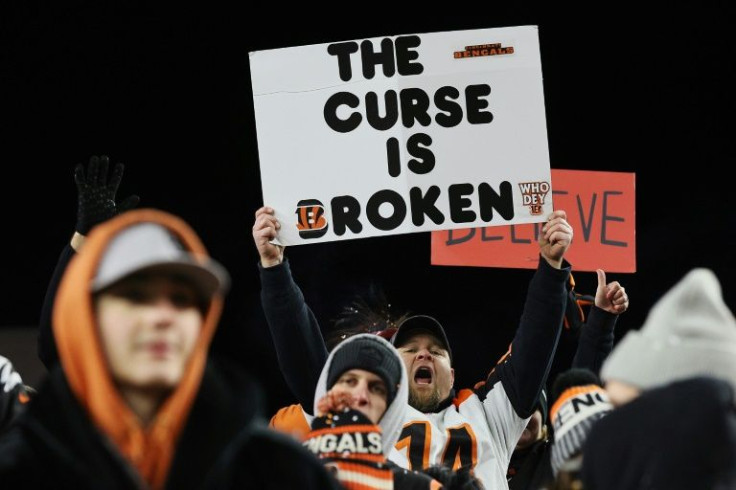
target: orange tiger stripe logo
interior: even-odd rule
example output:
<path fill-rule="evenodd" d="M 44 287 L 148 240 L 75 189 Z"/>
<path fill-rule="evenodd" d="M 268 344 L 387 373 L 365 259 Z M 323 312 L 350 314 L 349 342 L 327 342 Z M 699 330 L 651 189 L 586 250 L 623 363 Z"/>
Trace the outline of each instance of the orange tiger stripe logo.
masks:
<path fill-rule="evenodd" d="M 327 233 L 329 227 L 326 217 L 324 216 L 325 210 L 324 206 L 319 200 L 313 199 L 299 200 L 296 208 L 297 222 L 296 226 L 299 231 L 299 236 L 306 239 L 317 238 L 323 236 Z"/>

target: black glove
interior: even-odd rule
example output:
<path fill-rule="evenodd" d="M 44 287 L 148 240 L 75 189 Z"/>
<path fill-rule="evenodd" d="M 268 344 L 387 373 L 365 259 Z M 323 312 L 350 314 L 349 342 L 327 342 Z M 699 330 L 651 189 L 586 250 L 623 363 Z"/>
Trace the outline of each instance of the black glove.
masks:
<path fill-rule="evenodd" d="M 85 176 L 83 163 L 76 166 L 74 175 L 78 192 L 78 198 L 77 221 L 74 230 L 85 236 L 94 226 L 136 206 L 140 200 L 139 196 L 133 194 L 118 204 L 114 201 L 123 174 L 124 166 L 121 162 L 116 164 L 108 182 L 109 157 L 105 155 L 90 157 Z"/>

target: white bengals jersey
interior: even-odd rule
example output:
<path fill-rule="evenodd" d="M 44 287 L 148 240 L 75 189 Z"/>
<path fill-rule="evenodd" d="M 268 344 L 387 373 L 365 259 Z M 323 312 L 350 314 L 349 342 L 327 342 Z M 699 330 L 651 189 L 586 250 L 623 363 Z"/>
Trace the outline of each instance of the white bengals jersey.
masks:
<path fill-rule="evenodd" d="M 482 400 L 470 389 L 461 390 L 450 406 L 437 413 L 423 413 L 411 407 L 407 411 L 404 425 L 398 441 L 388 458 L 404 468 L 415 469 L 441 464 L 450 465 L 454 468 L 471 465 L 476 476 L 488 490 L 508 489 L 506 474 L 512 453 L 529 419 L 520 418 L 515 412 L 501 382 L 497 382 Z"/>

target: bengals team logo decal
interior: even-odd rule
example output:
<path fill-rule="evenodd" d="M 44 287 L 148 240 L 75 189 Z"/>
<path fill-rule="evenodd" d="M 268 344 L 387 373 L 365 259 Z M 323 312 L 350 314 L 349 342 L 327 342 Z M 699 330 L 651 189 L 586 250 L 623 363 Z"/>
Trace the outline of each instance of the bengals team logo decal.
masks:
<path fill-rule="evenodd" d="M 309 239 L 321 237 L 327 233 L 329 227 L 326 219 L 324 215 L 325 211 L 324 207 L 320 201 L 315 199 L 308 199 L 306 200 L 300 200 L 297 205 L 296 211 L 297 219 L 297 227 L 301 238 Z"/>
<path fill-rule="evenodd" d="M 509 55 L 514 53 L 514 46 L 502 46 L 502 43 L 489 43 L 483 44 L 466 46 L 464 50 L 453 52 L 453 57 L 456 59 L 486 56 Z"/>
<path fill-rule="evenodd" d="M 542 207 L 544 206 L 546 197 L 550 190 L 550 184 L 545 181 L 537 181 L 535 182 L 520 182 L 519 185 L 522 196 L 522 203 L 529 208 L 530 215 L 538 215 L 542 214 Z"/>

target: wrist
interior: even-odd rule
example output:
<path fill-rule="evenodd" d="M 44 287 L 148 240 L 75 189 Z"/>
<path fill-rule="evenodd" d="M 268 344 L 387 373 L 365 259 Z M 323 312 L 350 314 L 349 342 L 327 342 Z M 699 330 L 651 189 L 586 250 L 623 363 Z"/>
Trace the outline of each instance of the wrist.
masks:
<path fill-rule="evenodd" d="M 86 238 L 86 236 L 77 231 L 75 231 L 71 239 L 70 244 L 73 249 L 77 252 L 79 251 L 83 244 Z"/>
<path fill-rule="evenodd" d="M 562 258 L 556 259 L 545 256 L 547 255 L 542 254 L 542 256 L 547 262 L 550 266 L 556 269 L 560 269 L 562 268 L 563 260 Z"/>
<path fill-rule="evenodd" d="M 261 257 L 261 264 L 263 268 L 268 268 L 276 266 L 282 263 L 283 259 L 282 257 L 271 258 Z"/>

